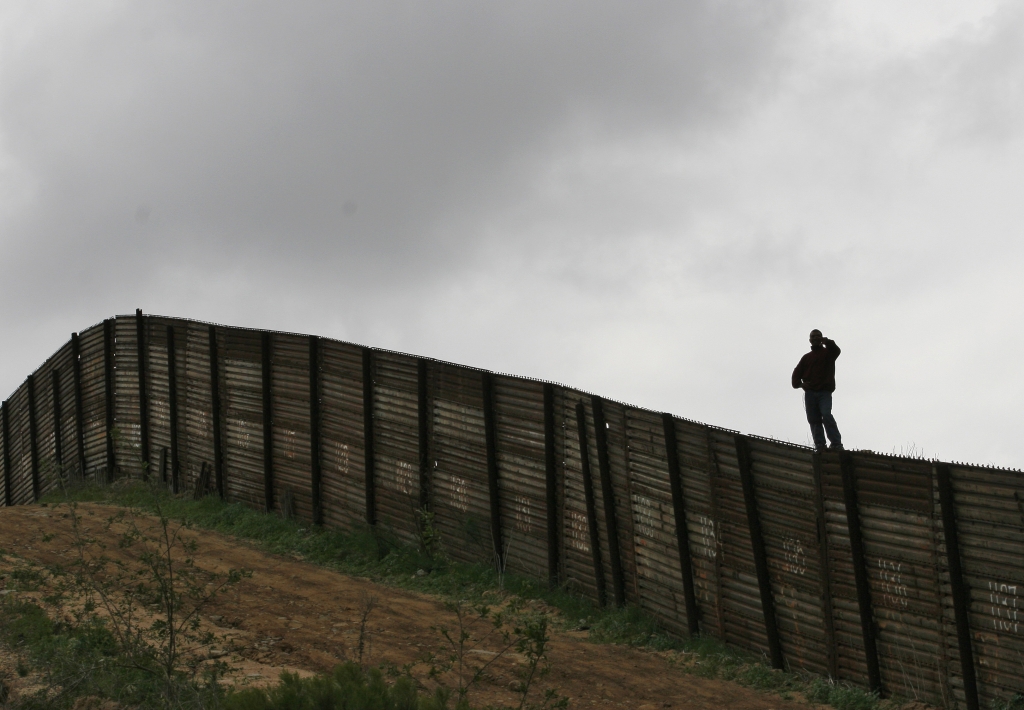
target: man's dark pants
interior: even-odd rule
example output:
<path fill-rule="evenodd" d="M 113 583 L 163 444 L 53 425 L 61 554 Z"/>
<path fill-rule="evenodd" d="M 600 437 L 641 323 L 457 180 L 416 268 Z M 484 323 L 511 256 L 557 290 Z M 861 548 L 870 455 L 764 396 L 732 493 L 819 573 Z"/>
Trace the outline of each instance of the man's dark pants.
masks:
<path fill-rule="evenodd" d="M 826 448 L 826 434 L 833 448 L 838 449 L 842 448 L 841 436 L 831 412 L 832 406 L 832 396 L 830 392 L 805 391 L 805 407 L 808 421 L 810 426 L 815 448 L 821 450 Z"/>

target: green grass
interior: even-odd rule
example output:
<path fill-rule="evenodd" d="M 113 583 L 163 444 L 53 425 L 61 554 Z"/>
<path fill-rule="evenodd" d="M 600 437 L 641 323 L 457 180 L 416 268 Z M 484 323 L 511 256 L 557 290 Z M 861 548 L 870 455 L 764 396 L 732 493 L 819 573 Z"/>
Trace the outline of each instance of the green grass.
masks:
<path fill-rule="evenodd" d="M 92 697 L 116 699 L 126 707 L 151 708 L 162 707 L 164 686 L 161 681 L 139 668 L 119 652 L 118 644 L 106 626 L 96 617 L 87 618 L 80 623 L 72 624 L 52 620 L 43 608 L 31 601 L 15 599 L 9 596 L 0 599 L 0 642 L 18 654 L 17 675 L 24 677 L 34 670 L 42 690 L 22 698 L 13 706 L 25 710 L 72 708 L 79 697 Z M 183 707 L 204 707 L 216 691 L 184 680 L 176 687 Z"/>
<path fill-rule="evenodd" d="M 199 501 L 170 495 L 161 487 L 126 481 L 113 485 L 83 484 L 64 493 L 52 493 L 43 501 L 50 505 L 70 501 L 97 502 L 132 507 L 151 513 L 160 510 L 170 518 L 253 542 L 266 552 L 297 557 L 311 563 L 392 586 L 434 594 L 449 599 L 478 600 L 498 589 L 524 598 L 541 600 L 559 611 L 565 628 L 589 628 L 589 640 L 601 643 L 618 643 L 660 651 L 677 651 L 682 669 L 700 676 L 735 681 L 748 687 L 785 696 L 800 692 L 813 702 L 832 705 L 838 710 L 881 710 L 895 705 L 865 691 L 842 684 L 772 669 L 760 658 L 735 650 L 712 638 L 680 639 L 670 633 L 650 615 L 635 607 L 602 610 L 583 597 L 563 589 L 551 589 L 532 580 L 512 574 L 500 577 L 491 566 L 456 563 L 400 542 L 396 536 L 381 525 L 375 530 L 363 525 L 349 532 L 317 527 L 260 512 L 238 503 L 226 503 L 211 495 Z M 281 698 L 307 682 L 293 678 L 281 680 Z M 266 703 L 286 702 L 273 694 L 266 696 Z M 252 707 L 308 707 L 304 705 L 252 705 Z M 417 570 L 430 570 L 428 575 L 416 575 Z"/>

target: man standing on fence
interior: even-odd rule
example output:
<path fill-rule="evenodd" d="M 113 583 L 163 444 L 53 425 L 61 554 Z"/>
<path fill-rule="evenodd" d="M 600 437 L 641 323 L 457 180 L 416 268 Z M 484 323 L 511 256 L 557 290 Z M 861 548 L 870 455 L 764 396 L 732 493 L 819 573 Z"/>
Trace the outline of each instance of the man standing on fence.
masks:
<path fill-rule="evenodd" d="M 806 413 L 816 450 L 821 451 L 826 450 L 826 434 L 833 450 L 842 450 L 841 436 L 832 413 L 832 393 L 835 389 L 835 362 L 841 351 L 834 341 L 823 336 L 820 330 L 814 329 L 810 334 L 811 351 L 802 357 L 792 374 L 792 386 L 796 389 L 803 388 Z"/>

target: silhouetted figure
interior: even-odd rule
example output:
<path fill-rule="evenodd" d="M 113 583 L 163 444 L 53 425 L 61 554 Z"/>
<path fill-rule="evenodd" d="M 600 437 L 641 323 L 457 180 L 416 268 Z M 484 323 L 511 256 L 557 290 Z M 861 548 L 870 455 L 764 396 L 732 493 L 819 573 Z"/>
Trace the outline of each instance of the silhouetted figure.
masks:
<path fill-rule="evenodd" d="M 794 389 L 803 388 L 806 412 L 816 450 L 821 451 L 826 450 L 826 434 L 833 450 L 843 450 L 841 436 L 832 413 L 832 393 L 835 389 L 835 362 L 842 351 L 835 342 L 823 336 L 820 330 L 814 329 L 810 334 L 811 351 L 803 356 L 793 372 L 792 385 Z"/>

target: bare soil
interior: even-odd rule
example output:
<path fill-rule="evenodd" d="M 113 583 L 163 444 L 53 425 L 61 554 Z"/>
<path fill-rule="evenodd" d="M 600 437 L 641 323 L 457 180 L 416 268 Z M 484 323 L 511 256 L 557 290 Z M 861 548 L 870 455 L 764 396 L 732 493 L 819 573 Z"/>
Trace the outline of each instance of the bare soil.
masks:
<path fill-rule="evenodd" d="M 253 683 L 273 682 L 284 669 L 303 674 L 329 670 L 342 661 L 357 659 L 361 617 L 370 597 L 376 601 L 364 630 L 363 665 L 392 664 L 398 667 L 414 663 L 427 652 L 439 649 L 438 625 L 455 626 L 455 618 L 438 599 L 346 576 L 296 559 L 269 554 L 245 542 L 211 532 L 193 529 L 189 534 L 198 542 L 197 565 L 216 574 L 243 567 L 253 572 L 204 611 L 203 623 L 223 637 L 235 681 Z M 790 700 L 721 680 L 705 679 L 685 671 L 679 654 L 647 651 L 618 645 L 590 643 L 582 631 L 553 631 L 549 655 L 552 672 L 541 681 L 540 689 L 551 687 L 571 699 L 571 708 L 590 708 L 784 710 L 812 708 L 799 697 Z M 10 572 L 19 565 L 67 565 L 75 551 L 72 542 L 71 520 L 66 506 L 47 507 L 34 505 L 0 509 L 0 565 L 0 587 L 11 582 Z M 513 655 L 495 664 L 492 675 L 470 696 L 474 705 L 513 703 L 514 696 L 507 686 L 514 681 L 514 664 L 521 661 Z M 79 511 L 91 536 L 108 535 L 108 547 L 116 548 L 116 533 L 104 533 L 102 522 L 117 510 L 97 504 L 80 504 Z M 13 662 L 9 656 L 0 660 L 0 670 L 14 687 L 32 682 L 32 678 L 21 679 L 9 672 Z M 426 668 L 420 664 L 412 672 L 427 685 Z M 475 650 L 478 658 L 487 658 L 497 644 Z"/>

